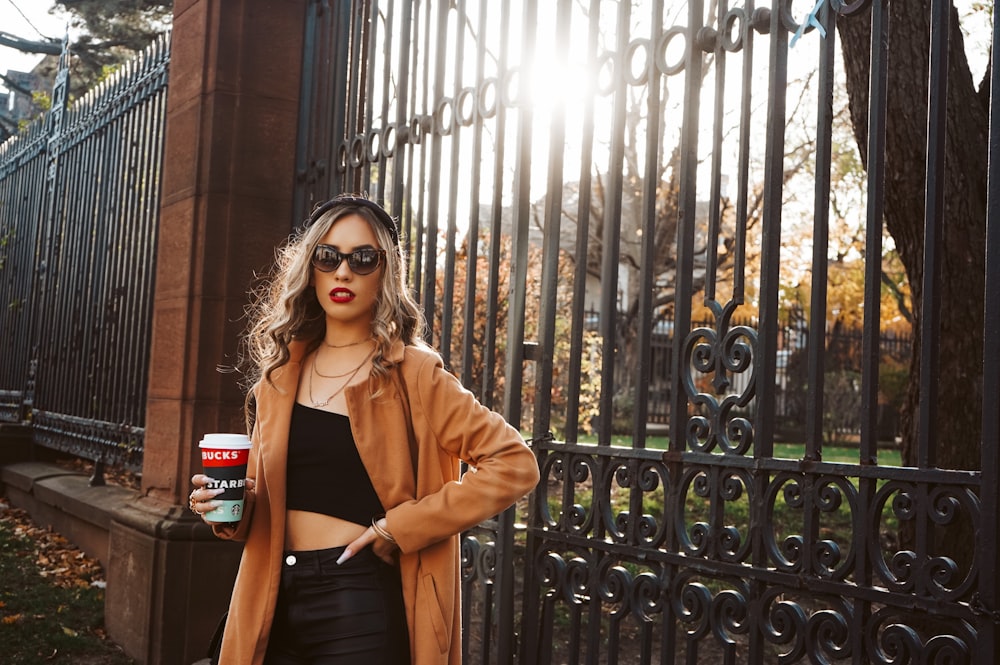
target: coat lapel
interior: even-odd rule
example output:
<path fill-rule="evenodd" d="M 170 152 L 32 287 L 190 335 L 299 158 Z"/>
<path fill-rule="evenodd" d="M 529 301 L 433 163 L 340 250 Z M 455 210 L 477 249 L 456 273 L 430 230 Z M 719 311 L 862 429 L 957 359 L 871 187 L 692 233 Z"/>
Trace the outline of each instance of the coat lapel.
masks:
<path fill-rule="evenodd" d="M 416 497 L 415 467 L 412 463 L 404 398 L 397 386 L 397 381 L 403 381 L 401 363 L 403 356 L 403 344 L 399 341 L 390 349 L 389 360 L 394 363 L 389 380 L 384 383 L 382 395 L 371 397 L 372 387 L 366 382 L 352 386 L 345 391 L 356 447 L 382 505 L 387 509 Z"/>
<path fill-rule="evenodd" d="M 261 389 L 265 394 L 259 401 L 260 406 L 257 416 L 257 421 L 260 432 L 262 462 L 265 476 L 269 485 L 272 509 L 282 522 L 278 534 L 284 531 L 283 517 L 285 513 L 287 470 L 288 439 L 292 409 L 295 401 L 301 368 L 301 362 L 305 349 L 302 343 L 294 343 L 289 346 L 291 354 L 289 362 L 277 369 L 272 375 L 273 384 L 263 381 Z"/>

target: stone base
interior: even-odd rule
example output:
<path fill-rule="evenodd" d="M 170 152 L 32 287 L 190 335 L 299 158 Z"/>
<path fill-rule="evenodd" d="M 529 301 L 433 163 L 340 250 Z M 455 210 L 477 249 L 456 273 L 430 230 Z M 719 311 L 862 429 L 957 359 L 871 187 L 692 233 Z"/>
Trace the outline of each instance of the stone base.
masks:
<path fill-rule="evenodd" d="M 0 484 L 12 504 L 27 511 L 37 524 L 50 527 L 82 550 L 86 554 L 99 560 L 106 571 L 109 563 L 109 535 L 112 521 L 116 510 L 135 501 L 138 495 L 137 491 L 111 485 L 91 487 L 87 475 L 44 462 L 20 462 L 0 467 Z"/>
<path fill-rule="evenodd" d="M 131 656 L 146 665 L 169 665 L 194 662 L 206 656 L 209 643 L 220 618 L 227 609 L 242 549 L 240 544 L 217 540 L 208 527 L 182 507 L 165 505 L 146 499 L 142 499 L 117 514 L 110 531 L 110 559 L 105 615 L 106 626 L 109 636 Z"/>

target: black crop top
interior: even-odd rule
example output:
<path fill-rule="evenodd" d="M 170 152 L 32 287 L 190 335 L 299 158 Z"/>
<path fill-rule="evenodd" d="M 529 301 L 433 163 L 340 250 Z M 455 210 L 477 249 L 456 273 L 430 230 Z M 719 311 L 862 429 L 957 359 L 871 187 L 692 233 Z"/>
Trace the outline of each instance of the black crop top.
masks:
<path fill-rule="evenodd" d="M 368 474 L 362 462 L 354 441 L 349 419 L 346 415 L 333 413 L 295 403 L 290 425 L 287 465 L 287 485 L 286 508 L 321 513 L 366 526 L 370 524 L 373 517 L 385 511 L 375 492 Z"/>

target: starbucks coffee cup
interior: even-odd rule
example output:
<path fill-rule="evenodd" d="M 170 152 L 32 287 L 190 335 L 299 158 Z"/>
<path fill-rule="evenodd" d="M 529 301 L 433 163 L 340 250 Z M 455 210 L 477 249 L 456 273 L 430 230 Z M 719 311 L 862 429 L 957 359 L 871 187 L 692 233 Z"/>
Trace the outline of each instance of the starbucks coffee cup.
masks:
<path fill-rule="evenodd" d="M 222 505 L 202 515 L 207 520 L 213 522 L 235 522 L 241 519 L 244 506 L 244 491 L 248 460 L 251 443 L 247 435 L 224 433 L 205 434 L 199 445 L 204 473 L 213 480 L 205 486 L 210 489 L 221 488 L 225 490 L 213 499 L 222 501 Z"/>

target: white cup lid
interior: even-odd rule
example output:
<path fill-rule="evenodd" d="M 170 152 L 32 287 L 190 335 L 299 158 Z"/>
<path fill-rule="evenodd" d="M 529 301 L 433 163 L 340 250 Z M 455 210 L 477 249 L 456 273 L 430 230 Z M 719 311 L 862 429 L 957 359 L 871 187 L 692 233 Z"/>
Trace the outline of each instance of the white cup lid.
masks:
<path fill-rule="evenodd" d="M 225 448 L 242 449 L 251 447 L 251 443 L 249 439 L 245 434 L 225 433 L 211 433 L 205 434 L 198 446 L 202 448 Z"/>

